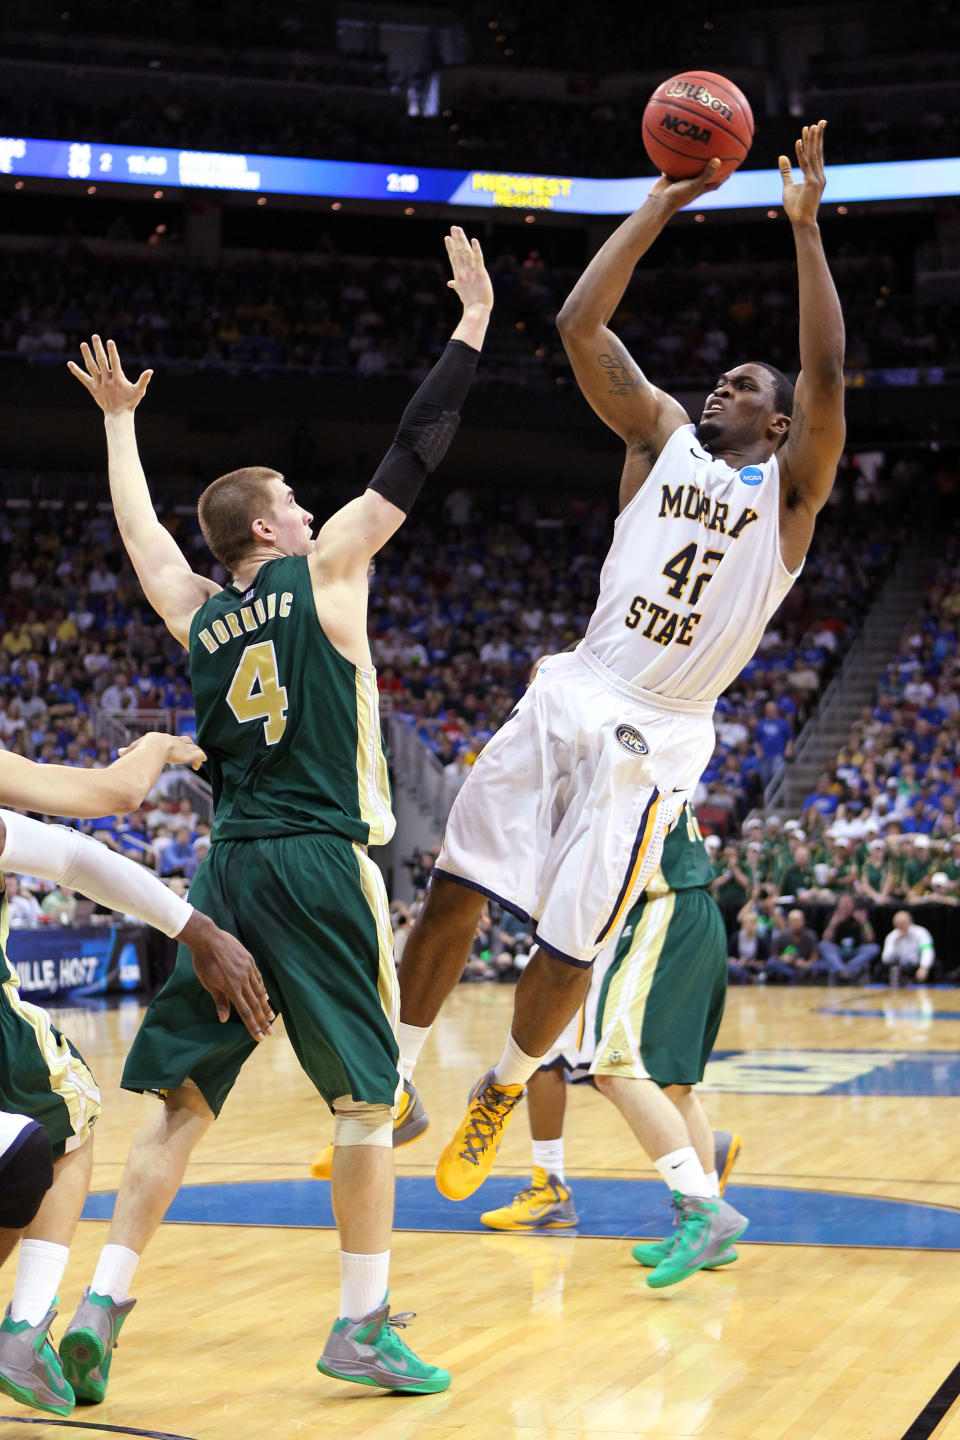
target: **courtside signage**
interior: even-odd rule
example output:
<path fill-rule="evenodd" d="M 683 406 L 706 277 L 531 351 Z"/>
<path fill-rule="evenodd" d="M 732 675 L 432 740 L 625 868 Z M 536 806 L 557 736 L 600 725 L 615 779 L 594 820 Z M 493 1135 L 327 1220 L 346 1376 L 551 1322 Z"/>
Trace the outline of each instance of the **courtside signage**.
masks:
<path fill-rule="evenodd" d="M 119 145 L 84 140 L 66 141 L 0 137 L 0 175 L 190 189 L 388 201 L 409 205 L 413 201 L 451 206 L 593 214 L 625 215 L 641 205 L 654 181 L 652 177 L 600 179 L 482 170 L 467 171 Z M 829 202 L 842 203 L 951 196 L 960 193 L 960 158 L 829 166 Z M 783 198 L 779 170 L 737 171 L 719 190 L 699 196 L 695 206 L 700 211 L 778 206 Z"/>

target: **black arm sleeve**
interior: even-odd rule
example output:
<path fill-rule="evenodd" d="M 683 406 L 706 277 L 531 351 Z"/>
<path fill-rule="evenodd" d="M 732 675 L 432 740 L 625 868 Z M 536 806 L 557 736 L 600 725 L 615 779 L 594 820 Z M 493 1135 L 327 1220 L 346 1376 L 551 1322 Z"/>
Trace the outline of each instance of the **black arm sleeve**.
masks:
<path fill-rule="evenodd" d="M 394 442 L 367 487 L 376 491 L 405 512 L 409 512 L 428 474 L 436 468 L 446 453 L 460 422 L 460 411 L 474 377 L 480 351 L 460 341 L 451 340 L 403 413 Z"/>

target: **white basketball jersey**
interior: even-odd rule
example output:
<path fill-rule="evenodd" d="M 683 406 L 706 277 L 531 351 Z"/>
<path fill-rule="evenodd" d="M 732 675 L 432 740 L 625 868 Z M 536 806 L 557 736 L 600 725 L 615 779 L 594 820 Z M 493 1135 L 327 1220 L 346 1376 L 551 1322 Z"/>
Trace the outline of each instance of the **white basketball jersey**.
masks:
<path fill-rule="evenodd" d="M 781 558 L 779 540 L 779 469 L 776 457 L 737 469 L 712 456 L 697 442 L 693 425 L 681 426 L 668 440 L 643 486 L 616 519 L 614 538 L 601 574 L 599 598 L 583 642 L 614 674 L 649 691 L 679 700 L 712 701 L 733 681 L 756 650 L 765 627 L 802 569 L 790 574 Z"/>

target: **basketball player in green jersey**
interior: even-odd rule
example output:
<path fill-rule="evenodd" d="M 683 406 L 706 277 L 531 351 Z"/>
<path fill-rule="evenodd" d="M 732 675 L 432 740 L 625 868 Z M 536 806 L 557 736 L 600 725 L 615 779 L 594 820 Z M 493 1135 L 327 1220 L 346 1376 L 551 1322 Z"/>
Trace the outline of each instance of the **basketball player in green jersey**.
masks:
<path fill-rule="evenodd" d="M 223 476 L 203 491 L 198 508 L 204 538 L 233 579 L 224 589 L 194 572 L 154 512 L 135 442 L 134 414 L 151 376 L 126 380 L 113 342 L 82 346 L 85 369 L 70 365 L 105 414 L 111 493 L 121 536 L 148 599 L 190 654 L 200 744 L 209 757 L 216 807 L 210 850 L 195 874 L 190 893 L 213 918 L 248 944 L 304 1070 L 335 1115 L 332 1197 L 341 1245 L 341 1306 L 317 1367 L 326 1375 L 399 1391 L 424 1393 L 447 1389 L 449 1374 L 420 1360 L 402 1342 L 386 1301 L 393 1200 L 392 1111 L 401 1089 L 396 1038 L 398 1003 L 387 902 L 382 880 L 365 847 L 388 841 L 394 828 L 366 625 L 369 561 L 403 522 L 425 478 L 447 451 L 473 378 L 494 297 L 479 245 L 454 226 L 445 243 L 463 313 L 448 346 L 404 413 L 395 441 L 363 495 L 339 510 L 312 539 L 311 519 L 277 471 L 255 467 Z M 191 1151 L 218 1113 L 254 1043 L 241 1025 L 220 1026 L 181 954 L 173 977 L 150 1006 L 123 1071 L 125 1089 L 162 1092 L 162 1103 L 133 1144 L 120 1188 L 110 1234 L 91 1286 L 61 1343 L 65 1372 L 81 1398 L 102 1400 L 112 1345 L 129 1310 L 128 1287 L 139 1256 L 179 1188 Z"/>
<path fill-rule="evenodd" d="M 573 1080 L 592 1077 L 598 1089 L 616 1104 L 671 1191 L 679 1226 L 668 1240 L 634 1247 L 634 1258 L 652 1269 L 646 1283 L 656 1289 L 678 1282 L 702 1268 L 717 1268 L 738 1258 L 734 1242 L 747 1229 L 747 1220 L 720 1198 L 740 1148 L 740 1137 L 712 1129 L 694 1087 L 701 1080 L 722 1019 L 727 985 L 727 939 L 720 913 L 708 890 L 714 873 L 692 809 L 687 803 L 665 840 L 659 868 L 628 916 L 619 935 L 596 960 L 587 999 L 544 1066 L 528 1081 L 528 1111 L 534 1150 L 534 1181 L 506 1206 L 480 1217 L 490 1229 L 513 1231 L 570 1228 L 578 1221 L 562 1164 L 566 1074 Z"/>

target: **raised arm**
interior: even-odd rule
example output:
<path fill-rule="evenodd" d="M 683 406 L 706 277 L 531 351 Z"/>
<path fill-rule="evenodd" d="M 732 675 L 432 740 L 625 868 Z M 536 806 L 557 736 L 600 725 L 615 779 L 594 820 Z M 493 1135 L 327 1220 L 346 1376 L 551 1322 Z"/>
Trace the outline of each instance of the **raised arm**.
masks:
<path fill-rule="evenodd" d="M 460 411 L 472 383 L 493 304 L 493 292 L 478 240 L 469 241 L 461 228 L 454 226 L 444 240 L 453 273 L 448 285 L 461 299 L 463 313 L 445 350 L 404 411 L 394 442 L 363 494 L 335 513 L 319 532 L 310 562 L 315 585 L 352 577 L 364 583 L 370 559 L 402 524 L 428 474 L 440 464 L 459 425 Z"/>
<path fill-rule="evenodd" d="M 99 335 L 93 335 L 91 345 L 81 345 L 85 371 L 71 361 L 67 366 L 92 396 L 103 413 L 107 442 L 110 491 L 118 527 L 126 550 L 148 600 L 178 641 L 187 648 L 190 619 L 200 604 L 219 588 L 210 580 L 193 572 L 181 550 L 156 515 L 138 452 L 133 414 L 144 395 L 153 373 L 145 370 L 134 384 L 124 375 L 115 343 L 108 339 L 105 349 Z"/>
<path fill-rule="evenodd" d="M 801 563 L 812 538 L 816 515 L 830 496 L 845 437 L 843 365 L 845 340 L 843 318 L 839 299 L 825 256 L 816 215 L 826 183 L 823 156 L 824 120 L 804 128 L 795 148 L 802 175 L 800 183 L 794 182 L 789 158 L 780 155 L 784 208 L 793 230 L 798 269 L 800 373 L 796 383 L 791 428 L 780 459 L 781 479 L 780 543 L 783 561 L 791 571 Z"/>
<path fill-rule="evenodd" d="M 639 450 L 649 469 L 672 432 L 689 420 L 681 405 L 649 382 L 617 336 L 609 328 L 609 323 L 624 294 L 636 266 L 673 215 L 712 185 L 712 177 L 720 162 L 712 159 L 698 176 L 682 181 L 670 181 L 665 175 L 656 181 L 643 205 L 616 229 L 590 262 L 557 316 L 558 331 L 582 392 L 597 415 L 631 448 Z"/>
<path fill-rule="evenodd" d="M 183 763 L 198 768 L 205 758 L 203 751 L 187 738 L 154 732 L 143 735 L 119 753 L 121 757 L 105 768 L 87 770 L 77 767 L 41 764 L 10 752 L 0 751 L 0 804 L 18 809 L 75 818 L 89 818 L 126 813 L 139 807 L 158 779 L 166 763 Z"/>

